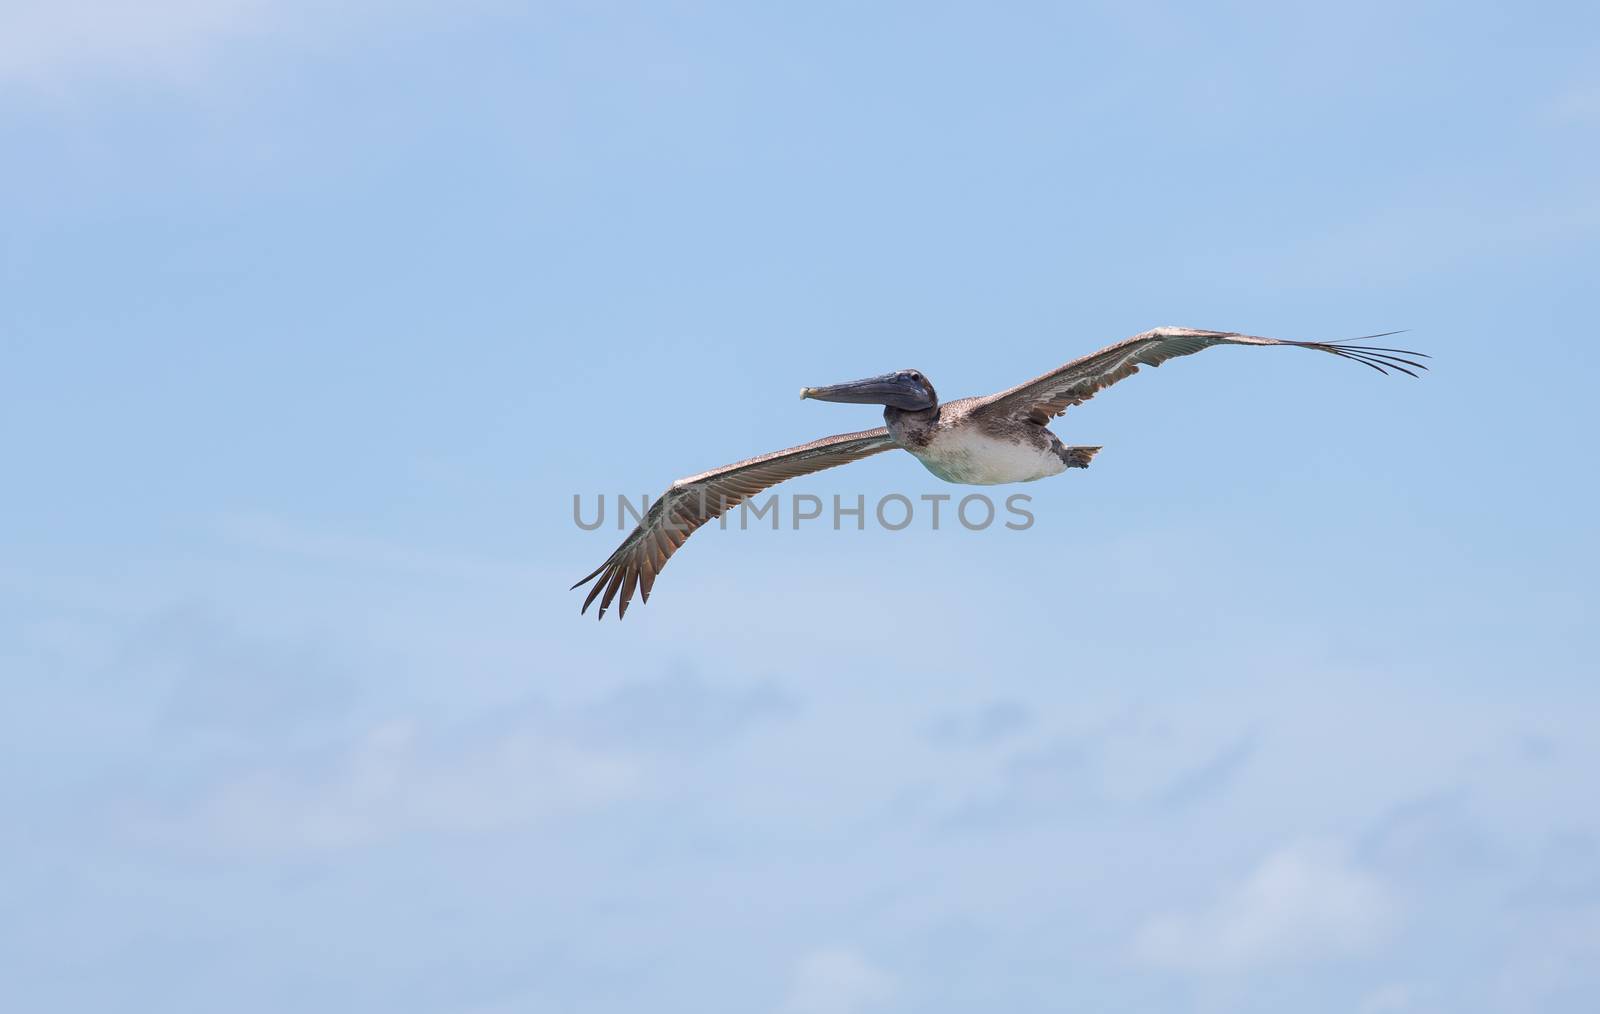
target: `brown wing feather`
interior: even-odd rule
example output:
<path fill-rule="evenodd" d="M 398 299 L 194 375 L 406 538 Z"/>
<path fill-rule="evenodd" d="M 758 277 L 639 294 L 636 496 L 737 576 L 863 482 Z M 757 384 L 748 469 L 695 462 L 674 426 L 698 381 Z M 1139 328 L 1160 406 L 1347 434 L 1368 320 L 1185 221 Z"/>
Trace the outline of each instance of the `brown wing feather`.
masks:
<path fill-rule="evenodd" d="M 884 427 L 871 430 L 831 436 L 677 480 L 651 507 L 637 527 L 601 566 L 573 585 L 574 589 L 594 580 L 580 612 L 600 598 L 599 619 L 616 599 L 619 619 L 624 615 L 636 588 L 646 603 L 661 568 L 694 531 L 754 495 L 785 480 L 856 461 L 896 446 Z"/>
<path fill-rule="evenodd" d="M 1043 425 L 1069 408 L 1090 399 L 1101 390 L 1138 372 L 1141 365 L 1158 366 L 1169 359 L 1192 354 L 1216 345 L 1288 346 L 1322 351 L 1358 362 L 1385 373 L 1391 369 L 1416 377 L 1411 368 L 1428 368 L 1408 357 L 1427 358 L 1426 354 L 1343 342 L 1333 343 L 1282 340 L 1229 332 L 1163 327 L 1137 335 L 1071 362 L 1037 378 L 985 398 L 972 410 L 974 415 L 1002 415 Z"/>

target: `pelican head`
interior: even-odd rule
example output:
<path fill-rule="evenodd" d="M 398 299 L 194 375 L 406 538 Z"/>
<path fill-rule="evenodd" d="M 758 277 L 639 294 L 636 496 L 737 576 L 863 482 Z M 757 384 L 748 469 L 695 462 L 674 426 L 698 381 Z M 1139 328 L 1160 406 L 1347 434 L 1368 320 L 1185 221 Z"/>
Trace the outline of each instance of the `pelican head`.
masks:
<path fill-rule="evenodd" d="M 879 404 L 909 412 L 924 411 L 938 406 L 936 393 L 931 383 L 918 370 L 908 369 L 865 379 L 828 386 L 803 388 L 800 393 L 802 399 L 814 399 L 834 402 Z"/>

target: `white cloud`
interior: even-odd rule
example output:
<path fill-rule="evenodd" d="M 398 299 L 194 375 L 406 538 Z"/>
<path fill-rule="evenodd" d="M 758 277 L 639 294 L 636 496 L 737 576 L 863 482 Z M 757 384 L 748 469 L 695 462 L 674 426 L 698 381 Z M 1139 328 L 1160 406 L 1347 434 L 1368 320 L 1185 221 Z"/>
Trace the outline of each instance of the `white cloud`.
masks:
<path fill-rule="evenodd" d="M 853 951 L 829 947 L 810 953 L 797 962 L 790 994 L 782 1010 L 787 1014 L 857 1014 L 881 1004 L 893 994 L 894 984 L 891 977 Z"/>
<path fill-rule="evenodd" d="M 264 0 L 147 0 L 141 4 L 119 0 L 0 0 L 0 83 L 8 80 L 40 85 L 84 75 L 171 73 L 204 58 L 213 48 L 259 32 L 267 27 L 269 6 Z"/>
<path fill-rule="evenodd" d="M 524 824 L 553 814 L 591 807 L 627 794 L 637 782 L 637 768 L 626 758 L 602 753 L 534 729 L 519 729 L 455 751 L 429 747 L 413 722 L 395 722 L 373 728 L 317 778 L 276 770 L 261 771 L 233 780 L 185 815 L 144 822 L 144 829 L 162 840 L 251 851 L 288 851 L 332 849 L 357 845 L 392 834 L 422 831 L 470 833 Z"/>
<path fill-rule="evenodd" d="M 1276 852 L 1211 907 L 1194 913 L 1166 913 L 1149 920 L 1138 932 L 1136 954 L 1148 964 L 1174 970 L 1200 973 L 1237 971 L 1274 963 L 1340 955 L 1360 950 L 1379 939 L 1391 918 L 1392 905 L 1379 881 L 1349 864 L 1338 849 L 1303 844 Z"/>

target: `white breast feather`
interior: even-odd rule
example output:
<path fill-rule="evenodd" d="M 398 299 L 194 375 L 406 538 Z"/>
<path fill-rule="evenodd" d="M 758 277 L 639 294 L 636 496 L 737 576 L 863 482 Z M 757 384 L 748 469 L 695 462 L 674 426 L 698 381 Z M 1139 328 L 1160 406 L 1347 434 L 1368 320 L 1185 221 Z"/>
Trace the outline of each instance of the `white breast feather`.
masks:
<path fill-rule="evenodd" d="M 926 447 L 911 451 L 933 474 L 951 483 L 985 485 L 1029 481 L 1058 474 L 1066 468 L 1065 463 L 1048 449 L 996 439 L 973 428 L 940 431 Z"/>

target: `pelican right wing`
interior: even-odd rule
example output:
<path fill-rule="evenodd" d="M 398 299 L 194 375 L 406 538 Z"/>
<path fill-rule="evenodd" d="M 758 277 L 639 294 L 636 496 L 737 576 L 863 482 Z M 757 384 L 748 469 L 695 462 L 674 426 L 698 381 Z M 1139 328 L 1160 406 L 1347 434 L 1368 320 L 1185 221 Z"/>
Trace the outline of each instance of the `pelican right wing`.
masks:
<path fill-rule="evenodd" d="M 651 507 L 642 521 L 601 566 L 571 587 L 577 588 L 598 577 L 579 611 L 583 613 L 596 598 L 600 597 L 599 619 L 618 596 L 618 618 L 624 615 L 636 587 L 646 603 L 655 580 L 667 561 L 696 529 L 754 495 L 785 480 L 846 464 L 896 447 L 884 426 L 871 430 L 831 436 L 677 480 Z"/>
<path fill-rule="evenodd" d="M 1136 335 L 1005 391 L 979 399 L 979 404 L 972 409 L 974 416 L 999 415 L 1044 425 L 1070 408 L 1093 397 L 1099 391 L 1138 372 L 1141 364 L 1155 367 L 1172 358 L 1190 355 L 1217 345 L 1284 346 L 1321 351 L 1349 359 L 1386 373 L 1390 369 L 1416 376 L 1409 367 L 1426 370 L 1426 366 L 1405 356 L 1426 358 L 1425 354 L 1344 342 L 1334 343 L 1283 340 L 1235 333 L 1164 326 Z M 1386 337 L 1383 333 L 1369 338 Z"/>

